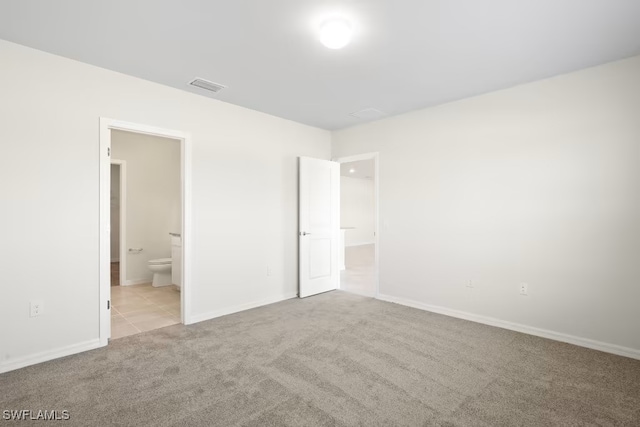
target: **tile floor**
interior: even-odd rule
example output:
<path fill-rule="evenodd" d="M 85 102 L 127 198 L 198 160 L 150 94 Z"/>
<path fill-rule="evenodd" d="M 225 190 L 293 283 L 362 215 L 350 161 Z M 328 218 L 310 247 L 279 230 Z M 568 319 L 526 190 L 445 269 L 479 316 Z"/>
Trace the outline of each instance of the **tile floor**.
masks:
<path fill-rule="evenodd" d="M 341 282 L 340 289 L 351 292 L 367 296 L 375 296 L 375 244 L 368 244 L 370 245 L 350 246 L 345 248 L 345 261 L 346 269 L 341 271 Z"/>
<path fill-rule="evenodd" d="M 111 315 L 111 339 L 114 339 L 180 323 L 180 293 L 174 285 L 155 288 L 148 284 L 129 286 L 111 286 L 111 300 L 112 304 Z"/>

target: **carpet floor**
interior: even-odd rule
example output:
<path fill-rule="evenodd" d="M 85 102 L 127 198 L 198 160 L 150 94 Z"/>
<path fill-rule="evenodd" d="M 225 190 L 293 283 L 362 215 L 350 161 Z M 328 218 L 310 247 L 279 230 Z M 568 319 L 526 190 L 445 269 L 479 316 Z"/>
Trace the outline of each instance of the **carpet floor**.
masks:
<path fill-rule="evenodd" d="M 499 426 L 640 425 L 640 361 L 630 359 L 337 291 L 305 299 L 294 299 L 188 326 L 176 325 L 112 341 L 109 346 L 0 375 L 0 410 L 68 410 L 70 418 L 59 425 L 199 426 Z M 29 425 L 27 421 L 6 424 Z"/>

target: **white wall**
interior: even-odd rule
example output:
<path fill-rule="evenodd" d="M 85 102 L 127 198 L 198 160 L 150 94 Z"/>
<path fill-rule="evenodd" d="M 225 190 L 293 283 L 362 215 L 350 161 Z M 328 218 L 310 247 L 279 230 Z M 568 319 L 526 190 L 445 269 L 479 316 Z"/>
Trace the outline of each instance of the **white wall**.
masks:
<path fill-rule="evenodd" d="M 356 227 L 345 231 L 345 242 L 346 246 L 350 246 L 375 243 L 375 237 L 374 237 L 375 225 L 374 181 L 370 179 L 354 178 L 345 176 L 341 176 L 341 227 Z"/>
<path fill-rule="evenodd" d="M 111 134 L 111 158 L 126 161 L 127 174 L 126 181 L 126 240 L 127 248 L 144 249 L 140 252 L 126 252 L 126 284 L 150 282 L 153 276 L 148 267 L 148 260 L 171 257 L 171 232 L 180 233 L 182 229 L 181 212 L 181 150 L 180 141 L 166 138 L 114 130 Z"/>
<path fill-rule="evenodd" d="M 193 309 L 196 317 L 203 318 L 250 305 L 294 295 L 297 287 L 297 155 L 327 158 L 380 151 L 381 239 L 380 268 L 382 293 L 614 344 L 639 350 L 640 242 L 640 57 L 599 67 L 334 133 L 333 154 L 328 132 L 9 43 L 0 40 L 0 145 L 0 180 L 2 187 L 3 243 L 1 247 L 0 324 L 0 371 L 84 348 L 98 339 L 98 152 L 99 116 L 189 132 L 193 137 Z M 29 319 L 29 300 L 44 300 L 44 315 Z M 527 280 L 530 296 L 517 296 L 517 284 Z M 464 287 L 469 278 L 475 280 L 476 288 Z"/>
<path fill-rule="evenodd" d="M 110 168 L 111 173 L 110 176 L 110 246 L 111 262 L 119 261 L 120 253 L 119 254 L 120 238 L 120 166 L 118 165 L 112 164 Z"/>
<path fill-rule="evenodd" d="M 193 219 L 193 289 L 191 305 L 196 317 L 201 319 L 256 303 L 294 296 L 297 290 L 297 155 L 330 159 L 329 132 L 13 44 L 0 40 L 0 142 L 4 153 L 0 158 L 0 174 L 3 223 L 11 225 L 2 230 L 0 324 L 0 371 L 94 345 L 98 337 L 99 273 L 98 269 L 99 117 L 105 117 L 191 133 L 193 142 Z M 29 300 L 44 300 L 44 315 L 29 319 Z M 272 276 L 266 277 L 267 266 L 271 268 Z"/>
<path fill-rule="evenodd" d="M 333 157 L 339 157 L 374 151 L 380 152 L 380 293 L 404 300 L 493 318 L 632 349 L 640 356 L 640 154 L 640 56 L 630 59 L 425 110 L 418 111 L 333 133 Z M 518 283 L 529 283 L 529 297 L 518 295 Z M 470 279 L 476 287 L 465 287 Z"/>

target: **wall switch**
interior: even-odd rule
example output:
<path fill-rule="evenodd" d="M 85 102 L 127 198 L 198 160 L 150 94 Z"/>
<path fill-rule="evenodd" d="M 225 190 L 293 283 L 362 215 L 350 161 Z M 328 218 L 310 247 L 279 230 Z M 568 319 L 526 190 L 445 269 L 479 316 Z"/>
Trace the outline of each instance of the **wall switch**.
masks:
<path fill-rule="evenodd" d="M 271 276 L 272 274 L 272 270 L 270 266 L 268 266 L 266 272 L 267 276 Z"/>
<path fill-rule="evenodd" d="M 519 289 L 520 289 L 519 293 L 521 294 L 519 295 L 528 295 L 528 284 L 526 283 L 520 283 Z"/>
<path fill-rule="evenodd" d="M 473 288 L 474 286 L 474 284 L 472 280 L 468 280 L 467 284 L 466 285 L 467 288 Z"/>
<path fill-rule="evenodd" d="M 43 312 L 43 303 L 40 299 L 35 301 L 31 301 L 30 304 L 30 317 L 36 317 L 42 314 Z"/>

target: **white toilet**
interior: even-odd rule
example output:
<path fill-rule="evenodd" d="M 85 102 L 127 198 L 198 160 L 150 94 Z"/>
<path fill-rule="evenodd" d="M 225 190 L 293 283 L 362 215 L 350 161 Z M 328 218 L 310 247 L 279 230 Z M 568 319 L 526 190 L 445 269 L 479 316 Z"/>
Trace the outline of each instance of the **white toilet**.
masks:
<path fill-rule="evenodd" d="M 159 259 L 153 259 L 148 261 L 148 266 L 149 270 L 153 272 L 153 276 L 152 287 L 158 287 L 167 286 L 172 284 L 172 277 L 171 273 L 172 267 L 172 258 L 161 258 Z"/>

